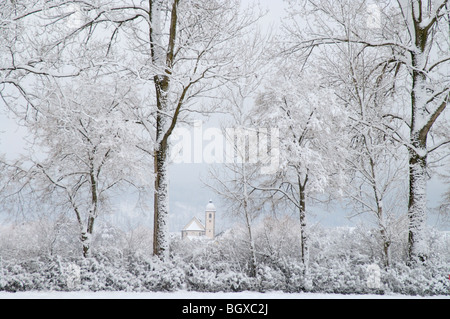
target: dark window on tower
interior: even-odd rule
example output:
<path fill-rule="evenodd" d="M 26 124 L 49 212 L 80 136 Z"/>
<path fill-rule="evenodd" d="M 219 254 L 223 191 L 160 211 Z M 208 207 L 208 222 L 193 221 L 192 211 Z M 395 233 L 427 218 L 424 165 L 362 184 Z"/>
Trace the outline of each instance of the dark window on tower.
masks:
<path fill-rule="evenodd" d="M 212 218 L 212 214 L 210 212 L 209 217 L 210 218 Z"/>

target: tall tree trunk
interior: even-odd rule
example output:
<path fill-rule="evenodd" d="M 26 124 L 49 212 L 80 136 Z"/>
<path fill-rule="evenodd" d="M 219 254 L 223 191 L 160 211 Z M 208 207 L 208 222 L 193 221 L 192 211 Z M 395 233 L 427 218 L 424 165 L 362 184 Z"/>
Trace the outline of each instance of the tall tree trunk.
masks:
<path fill-rule="evenodd" d="M 382 201 L 377 201 L 377 214 L 379 226 L 379 229 L 383 247 L 383 263 L 385 268 L 388 268 L 390 265 L 390 250 L 391 242 L 387 234 L 385 222 L 384 222 Z"/>
<path fill-rule="evenodd" d="M 88 221 L 86 229 L 86 231 L 81 234 L 82 249 L 83 253 L 83 257 L 86 258 L 90 257 L 92 240 L 95 218 L 94 216 L 95 212 L 91 211 L 89 213 Z"/>
<path fill-rule="evenodd" d="M 311 290 L 313 286 L 312 279 L 310 275 L 309 262 L 309 243 L 307 230 L 306 211 L 306 187 L 308 180 L 308 174 L 305 177 L 304 183 L 301 183 L 301 179 L 298 175 L 299 194 L 300 198 L 299 213 L 300 225 L 301 247 L 301 253 L 302 263 L 304 267 L 304 288 L 307 290 Z"/>
<path fill-rule="evenodd" d="M 83 257 L 86 258 L 87 258 L 90 256 L 90 252 L 91 236 L 85 232 L 84 232 L 81 234 L 80 241 L 81 239 Z"/>
<path fill-rule="evenodd" d="M 427 105 L 427 85 L 425 68 L 427 61 L 427 52 L 429 45 L 429 32 L 428 28 L 424 29 L 420 27 L 421 18 L 419 19 L 414 19 L 415 25 L 415 42 L 416 52 L 411 52 L 412 66 L 411 114 L 410 137 L 409 160 L 409 190 L 408 213 L 409 224 L 408 235 L 408 263 L 412 265 L 418 262 L 424 262 L 426 259 L 425 228 L 427 216 L 426 210 L 427 198 L 426 192 L 427 184 L 427 136 L 432 124 L 429 120 Z"/>
<path fill-rule="evenodd" d="M 169 119 L 165 113 L 167 109 L 168 100 L 167 98 L 169 86 L 169 78 L 166 76 L 155 76 L 155 84 L 157 95 L 157 105 L 158 111 L 156 121 L 156 138 L 157 142 L 154 154 L 154 171 L 155 175 L 154 196 L 154 231 L 153 254 L 164 260 L 168 258 L 169 250 L 169 230 L 168 226 L 169 218 L 169 189 L 168 160 L 168 140 L 169 136 L 167 132 Z"/>
<path fill-rule="evenodd" d="M 422 156 L 413 150 L 409 150 L 409 191 L 408 214 L 409 227 L 408 230 L 408 263 L 412 265 L 418 262 L 424 262 L 427 257 L 425 238 L 426 212 L 426 208 L 427 198 L 426 194 L 427 186 L 427 160 L 426 155 Z M 416 146 L 425 147 L 426 141 L 412 141 Z"/>
<path fill-rule="evenodd" d="M 93 231 L 94 231 L 94 224 L 97 216 L 98 204 L 98 198 L 97 181 L 94 170 L 92 165 L 90 174 L 91 194 L 91 206 L 89 209 L 86 230 L 81 233 L 81 239 L 83 255 L 84 258 L 88 258 L 90 256 Z M 93 166 L 93 161 L 91 158 L 91 163 Z M 81 222 L 81 220 L 78 221 Z"/>
<path fill-rule="evenodd" d="M 366 148 L 369 160 L 370 170 L 370 175 L 373 193 L 376 205 L 376 214 L 381 238 L 383 247 L 383 259 L 384 267 L 388 268 L 390 264 L 390 248 L 391 242 L 388 236 L 386 230 L 387 226 L 384 219 L 383 200 L 383 195 L 379 190 L 381 186 L 376 169 L 375 159 L 372 152 L 372 147 L 369 147 L 369 141 L 371 140 L 368 136 L 364 135 L 364 144 Z"/>
<path fill-rule="evenodd" d="M 155 178 L 154 201 L 154 233 L 153 254 L 165 261 L 169 255 L 169 190 L 168 161 L 168 140 L 175 126 L 183 100 L 185 92 L 179 100 L 172 118 L 168 114 L 170 111 L 169 107 L 170 77 L 172 73 L 177 26 L 178 15 L 177 11 L 179 0 L 173 0 L 170 15 L 170 29 L 167 49 L 164 49 L 162 38 L 164 36 L 163 29 L 164 28 L 163 15 L 165 9 L 162 0 L 149 0 L 149 4 L 150 28 L 149 33 L 152 62 L 162 73 L 154 76 L 154 81 L 156 93 L 157 110 L 156 121 L 156 145 L 154 153 L 154 168 Z"/>
<path fill-rule="evenodd" d="M 247 179 L 247 175 L 245 159 L 243 157 L 242 164 L 243 187 L 244 195 L 243 206 L 247 229 L 249 237 L 250 249 L 251 256 L 250 265 L 250 277 L 257 277 L 257 262 L 255 245 L 251 226 L 252 220 L 248 207 L 249 199 L 249 195 L 247 186 L 248 184 Z"/>
<path fill-rule="evenodd" d="M 154 203 L 154 227 L 153 250 L 153 254 L 164 260 L 168 259 L 169 253 L 169 229 L 168 225 L 169 219 L 169 181 L 168 170 L 167 147 L 163 147 L 156 151 L 154 160 L 155 176 Z"/>
<path fill-rule="evenodd" d="M 404 11 L 410 14 L 413 22 L 408 30 L 412 37 L 414 49 L 410 50 L 412 83 L 411 94 L 411 115 L 409 145 L 409 191 L 408 214 L 409 221 L 408 244 L 408 264 L 413 265 L 427 260 L 427 249 L 425 231 L 427 216 L 427 181 L 428 177 L 427 166 L 428 151 L 427 146 L 427 138 L 432 126 L 445 109 L 448 104 L 450 96 L 447 90 L 442 91 L 442 99 L 436 99 L 437 95 L 433 95 L 433 79 L 429 77 L 431 69 L 428 65 L 432 56 L 432 45 L 437 39 L 435 34 L 443 9 L 447 7 L 448 1 L 444 1 L 439 4 L 428 1 L 420 1 L 416 2 L 405 2 Z"/>
<path fill-rule="evenodd" d="M 306 186 L 308 179 L 307 175 L 304 182 L 305 183 L 301 183 L 301 179 L 298 175 L 299 194 L 300 198 L 299 213 L 300 226 L 301 244 L 301 254 L 302 262 L 305 267 L 305 273 L 309 272 L 308 271 L 309 265 L 309 252 L 308 239 L 306 227 L 307 227 L 306 216 Z"/>
<path fill-rule="evenodd" d="M 254 240 L 252 232 L 251 223 L 250 217 L 246 207 L 245 206 L 245 211 L 246 225 L 249 237 L 250 247 L 251 258 L 250 265 L 250 276 L 252 277 L 256 277 L 257 273 L 257 265 L 256 252 Z"/>

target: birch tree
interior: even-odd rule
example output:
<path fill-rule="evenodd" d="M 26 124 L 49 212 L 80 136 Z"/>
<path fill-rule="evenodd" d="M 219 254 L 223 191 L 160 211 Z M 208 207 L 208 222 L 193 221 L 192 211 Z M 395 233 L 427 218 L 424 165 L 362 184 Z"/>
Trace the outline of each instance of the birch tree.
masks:
<path fill-rule="evenodd" d="M 338 173 L 340 159 L 336 154 L 342 153 L 342 145 L 340 141 L 345 140 L 345 113 L 335 104 L 333 91 L 320 86 L 320 78 L 312 73 L 296 69 L 292 64 L 296 60 L 292 59 L 284 66 L 280 67 L 258 99 L 258 106 L 255 110 L 255 121 L 260 125 L 268 125 L 275 122 L 282 138 L 280 142 L 280 166 L 276 175 L 270 180 L 266 180 L 266 185 L 258 186 L 260 190 L 281 194 L 284 199 L 298 209 L 301 235 L 301 251 L 302 261 L 307 271 L 309 262 L 309 248 L 307 230 L 307 202 L 311 200 L 314 195 L 324 194 L 327 188 L 333 185 L 338 186 L 343 180 L 343 176 Z"/>
<path fill-rule="evenodd" d="M 233 70 L 237 70 L 240 62 L 236 62 L 237 52 L 229 49 L 238 43 L 236 39 L 242 37 L 242 33 L 254 20 L 248 15 L 242 16 L 239 12 L 239 1 L 198 1 L 191 3 L 181 3 L 177 0 L 168 2 L 172 5 L 167 9 L 162 1 L 150 2 L 150 38 L 151 56 L 153 64 L 156 68 L 156 73 L 154 77 L 157 110 L 156 115 L 156 130 L 154 156 L 155 184 L 154 207 L 155 226 L 154 231 L 154 253 L 159 256 L 164 256 L 168 254 L 168 166 L 168 140 L 177 124 L 183 112 L 196 111 L 192 103 L 195 97 L 207 96 L 216 88 L 237 77 Z M 169 12 L 168 22 L 163 23 L 163 12 Z M 168 34 L 164 32 L 165 28 L 169 30 Z"/>
<path fill-rule="evenodd" d="M 375 128 L 388 126 L 397 131 L 401 126 L 391 115 L 396 113 L 397 106 L 395 102 L 396 94 L 396 89 L 392 82 L 392 78 L 388 71 L 392 66 L 384 68 L 377 68 L 378 64 L 383 62 L 384 56 L 375 51 L 366 50 L 363 45 L 355 43 L 341 43 L 317 52 L 312 60 L 320 66 L 320 72 L 323 76 L 322 81 L 323 85 L 334 88 L 334 94 L 340 107 L 345 109 L 348 117 L 346 130 L 347 134 L 346 150 L 343 160 L 345 169 L 351 180 L 342 188 L 353 204 L 354 212 L 352 216 L 357 216 L 367 212 L 377 227 L 381 244 L 380 250 L 384 266 L 388 267 L 390 263 L 390 248 L 393 241 L 398 240 L 398 231 L 392 231 L 393 227 L 402 219 L 401 210 L 406 208 L 406 201 L 399 200 L 406 197 L 404 190 L 406 155 L 398 142 L 388 134 Z"/>
<path fill-rule="evenodd" d="M 113 84 L 94 74 L 86 74 L 77 80 L 64 83 L 46 82 L 39 85 L 42 93 L 41 98 L 35 105 L 40 112 L 28 120 L 27 127 L 31 134 L 33 147 L 28 154 L 22 156 L 21 165 L 12 170 L 10 180 L 15 180 L 19 191 L 4 194 L 4 200 L 8 202 L 13 195 L 17 195 L 26 190 L 26 201 L 38 201 L 46 203 L 45 207 L 71 213 L 78 225 L 80 242 L 83 256 L 88 257 L 91 251 L 92 239 L 97 218 L 108 210 L 114 211 L 108 204 L 118 189 L 126 190 L 132 187 L 138 190 L 144 190 L 152 176 L 146 176 L 145 167 L 141 164 L 146 162 L 145 155 L 134 146 L 136 136 L 133 132 L 137 130 L 136 124 L 125 121 L 121 111 L 125 104 L 134 104 L 132 88 L 119 81 Z"/>
<path fill-rule="evenodd" d="M 326 0 L 308 1 L 307 7 L 311 15 L 309 36 L 300 33 L 300 28 L 293 27 L 290 29 L 297 39 L 287 51 L 295 52 L 302 51 L 306 54 L 315 48 L 326 45 L 335 45 L 341 43 L 359 43 L 367 50 L 375 50 L 386 57 L 378 66 L 393 75 L 396 85 L 403 87 L 408 97 L 400 107 L 398 113 L 390 114 L 404 126 L 400 131 L 387 125 L 376 128 L 390 135 L 407 148 L 409 156 L 409 184 L 408 207 L 409 228 L 408 241 L 408 259 L 410 264 L 426 260 L 427 254 L 424 230 L 427 216 L 426 199 L 426 188 L 429 170 L 428 159 L 433 152 L 449 143 L 447 139 L 435 139 L 430 146 L 429 139 L 433 127 L 442 118 L 449 102 L 450 86 L 448 71 L 450 61 L 448 32 L 449 6 L 448 0 L 424 1 L 416 0 L 412 1 L 380 2 L 373 4 L 368 1 L 347 1 L 335 2 Z M 373 24 L 373 10 L 377 12 L 377 23 Z"/>
<path fill-rule="evenodd" d="M 409 159 L 409 195 L 408 214 L 409 220 L 408 253 L 411 263 L 427 260 L 427 253 L 425 245 L 424 230 L 427 215 L 426 201 L 427 161 L 429 154 L 448 141 L 443 141 L 439 144 L 429 147 L 428 140 L 432 127 L 445 110 L 450 101 L 450 78 L 448 74 L 448 70 L 450 63 L 450 50 L 448 34 L 450 30 L 445 30 L 448 26 L 448 8 L 450 4 L 448 0 L 422 2 L 420 1 L 410 3 L 399 1 L 399 5 L 409 35 L 411 47 L 405 52 L 408 59 L 405 64 L 411 77 L 411 114 L 409 126 L 410 130 L 408 143 Z M 437 59 L 433 56 L 437 54 Z"/>

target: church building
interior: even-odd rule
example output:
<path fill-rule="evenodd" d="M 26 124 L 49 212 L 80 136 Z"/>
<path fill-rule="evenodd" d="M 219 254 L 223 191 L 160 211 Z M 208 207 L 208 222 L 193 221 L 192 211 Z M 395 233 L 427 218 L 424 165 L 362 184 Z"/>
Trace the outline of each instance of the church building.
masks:
<path fill-rule="evenodd" d="M 206 207 L 205 212 L 205 224 L 202 223 L 198 218 L 194 217 L 188 222 L 181 232 L 182 236 L 182 239 L 189 238 L 202 238 L 202 237 L 210 239 L 215 239 L 215 217 L 216 209 L 211 199 Z"/>

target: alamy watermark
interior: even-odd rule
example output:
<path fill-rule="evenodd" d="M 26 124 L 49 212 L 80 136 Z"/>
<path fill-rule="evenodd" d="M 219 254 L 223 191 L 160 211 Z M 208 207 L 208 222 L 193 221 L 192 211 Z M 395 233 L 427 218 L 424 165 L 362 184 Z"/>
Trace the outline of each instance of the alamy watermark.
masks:
<path fill-rule="evenodd" d="M 279 129 L 274 127 L 268 128 L 250 128 L 240 127 L 220 129 L 213 127 L 203 129 L 203 121 L 195 121 L 193 127 L 179 127 L 174 130 L 171 139 L 171 160 L 175 163 L 194 163 L 201 164 L 242 163 L 257 164 L 261 165 L 260 174 L 274 174 L 278 170 L 280 161 L 280 137 Z"/>
<path fill-rule="evenodd" d="M 381 10 L 378 4 L 374 3 L 370 3 L 372 4 L 368 4 L 367 9 L 366 8 L 368 17 L 366 23 L 367 27 L 370 29 L 380 29 L 382 26 L 382 19 Z"/>
<path fill-rule="evenodd" d="M 69 4 L 68 8 L 66 9 L 64 13 L 66 14 L 68 18 L 66 23 L 68 27 L 72 29 L 76 29 L 82 27 L 85 23 L 85 17 L 79 5 L 73 4 Z"/>
<path fill-rule="evenodd" d="M 367 287 L 371 289 L 381 289 L 381 271 L 380 267 L 376 264 L 372 264 L 367 266 L 367 279 L 366 284 L 367 282 Z"/>

